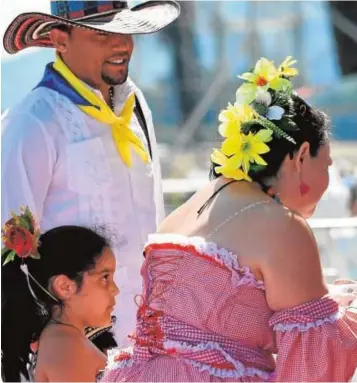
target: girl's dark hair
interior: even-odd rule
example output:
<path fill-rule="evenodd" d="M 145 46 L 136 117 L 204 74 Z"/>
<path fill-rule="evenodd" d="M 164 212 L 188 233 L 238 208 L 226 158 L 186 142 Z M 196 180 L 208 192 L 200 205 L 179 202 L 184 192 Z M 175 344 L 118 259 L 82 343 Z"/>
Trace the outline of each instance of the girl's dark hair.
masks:
<path fill-rule="evenodd" d="M 41 304 L 40 306 L 31 294 L 25 274 L 20 270 L 21 259 L 15 256 L 15 260 L 2 267 L 2 377 L 4 381 L 20 382 L 20 373 L 26 378 L 29 378 L 26 366 L 32 353 L 30 344 L 39 339 L 41 332 L 51 318 L 51 308 L 59 304 L 41 289 L 30 279 L 31 287 Z M 79 289 L 81 286 L 84 272 L 95 267 L 96 260 L 101 254 L 105 248 L 110 246 L 107 239 L 90 229 L 76 226 L 63 226 L 52 229 L 41 235 L 39 249 L 40 259 L 25 258 L 29 271 L 39 284 L 48 290 L 51 277 L 58 275 L 65 275 L 77 283 Z"/>
<path fill-rule="evenodd" d="M 329 120 L 326 114 L 319 110 L 307 104 L 304 99 L 300 97 L 297 93 L 293 92 L 292 97 L 293 116 L 291 119 L 297 126 L 299 130 L 286 131 L 296 141 L 296 145 L 283 138 L 278 138 L 274 135 L 272 141 L 267 144 L 271 150 L 267 153 L 260 156 L 269 164 L 258 172 L 249 171 L 249 175 L 252 180 L 260 184 L 265 191 L 270 185 L 265 185 L 265 180 L 276 176 L 280 168 L 285 157 L 289 154 L 291 158 L 304 142 L 310 143 L 310 155 L 316 156 L 321 146 L 328 142 L 330 130 L 329 125 Z M 217 178 L 222 174 L 217 174 L 214 169 L 216 165 L 212 163 L 210 171 L 210 180 Z M 264 128 L 259 123 L 251 126 L 250 130 L 254 133 Z"/>

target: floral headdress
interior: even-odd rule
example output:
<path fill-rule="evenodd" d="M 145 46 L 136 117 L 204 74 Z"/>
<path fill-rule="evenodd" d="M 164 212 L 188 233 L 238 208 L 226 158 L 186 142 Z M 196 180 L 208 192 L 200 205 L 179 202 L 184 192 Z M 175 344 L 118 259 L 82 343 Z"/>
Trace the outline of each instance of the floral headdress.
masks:
<path fill-rule="evenodd" d="M 34 218 L 28 207 L 20 207 L 20 215 L 17 215 L 11 211 L 11 216 L 12 218 L 7 221 L 2 229 L 2 241 L 4 245 L 2 252 L 2 257 L 5 257 L 4 265 L 14 260 L 16 255 L 22 259 L 29 257 L 36 259 L 40 258 L 38 250 L 40 231 L 36 226 Z"/>
<path fill-rule="evenodd" d="M 38 251 L 39 243 L 40 231 L 37 227 L 33 215 L 27 206 L 20 208 L 20 215 L 11 212 L 11 216 L 12 218 L 7 221 L 2 229 L 2 241 L 4 245 L 2 249 L 1 254 L 5 259 L 2 265 L 4 266 L 15 259 L 17 255 L 22 261 L 20 268 L 26 276 L 29 289 L 36 302 L 41 306 L 43 306 L 31 287 L 29 277 L 37 284 L 37 286 L 41 289 L 55 301 L 60 302 L 54 296 L 37 281 L 29 271 L 25 259 L 27 258 L 40 259 L 40 255 Z"/>
<path fill-rule="evenodd" d="M 214 149 L 211 159 L 215 165 L 215 172 L 237 180 L 253 181 L 249 175 L 249 171 L 258 172 L 268 165 L 261 155 L 270 152 L 269 143 L 274 137 L 285 139 L 296 145 L 294 138 L 289 135 L 289 131 L 296 131 L 299 127 L 291 120 L 294 115 L 291 96 L 293 89 L 290 78 L 298 75 L 298 70 L 290 67 L 297 62 L 289 55 L 277 69 L 273 62 L 263 58 L 259 59 L 254 68 L 238 77 L 245 81 L 238 89 L 236 95 L 236 101 L 233 105 L 229 103 L 227 108 L 219 113 L 219 133 L 224 139 L 220 149 Z M 255 133 L 250 129 L 258 124 L 263 128 Z"/>

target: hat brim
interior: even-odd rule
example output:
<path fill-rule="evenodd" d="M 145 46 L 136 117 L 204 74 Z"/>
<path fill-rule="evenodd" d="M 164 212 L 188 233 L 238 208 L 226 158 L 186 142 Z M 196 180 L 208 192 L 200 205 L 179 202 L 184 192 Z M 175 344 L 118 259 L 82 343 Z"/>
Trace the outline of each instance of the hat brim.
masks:
<path fill-rule="evenodd" d="M 180 6 L 174 1 L 148 1 L 135 7 L 119 10 L 112 11 L 98 16 L 84 17 L 77 19 L 69 20 L 60 17 L 38 12 L 24 13 L 19 15 L 14 19 L 5 32 L 3 42 L 5 50 L 10 54 L 14 54 L 28 47 L 53 47 L 49 37 L 49 31 L 53 26 L 64 25 L 98 31 L 102 31 L 115 34 L 148 34 L 156 32 L 162 29 L 176 20 L 180 13 Z"/>

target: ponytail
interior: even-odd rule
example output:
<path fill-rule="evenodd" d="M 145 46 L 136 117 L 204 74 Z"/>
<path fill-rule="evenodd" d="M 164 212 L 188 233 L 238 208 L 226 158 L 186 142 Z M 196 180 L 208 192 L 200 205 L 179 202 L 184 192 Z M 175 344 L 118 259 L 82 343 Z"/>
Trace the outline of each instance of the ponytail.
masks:
<path fill-rule="evenodd" d="M 63 303 L 50 292 L 49 287 L 51 278 L 62 274 L 76 282 L 79 289 L 82 285 L 83 273 L 95 267 L 96 259 L 109 244 L 108 240 L 90 229 L 76 226 L 63 226 L 52 229 L 40 236 L 39 230 L 35 226 L 35 222 L 31 213 L 28 208 L 22 208 L 20 216 L 12 214 L 12 218 L 7 222 L 2 230 L 2 239 L 5 245 L 2 251 L 2 255 L 5 259 L 2 266 L 2 355 L 2 377 L 4 381 L 20 382 L 22 374 L 28 381 L 30 379 L 27 366 L 31 361 L 31 343 L 39 340 L 42 331 L 49 321 L 54 306 L 62 307 Z"/>
<path fill-rule="evenodd" d="M 41 308 L 36 302 L 29 289 L 28 283 L 25 274 L 20 270 L 21 259 L 17 258 L 2 268 L 2 276 L 1 280 L 2 288 L 2 306 L 1 310 L 2 326 L 1 342 L 2 354 L 2 377 L 3 381 L 8 381 L 17 382 L 21 381 L 21 374 L 28 380 L 29 378 L 26 364 L 30 363 L 30 357 L 33 353 L 30 347 L 31 343 L 38 340 L 42 330 L 49 319 L 49 313 Z"/>

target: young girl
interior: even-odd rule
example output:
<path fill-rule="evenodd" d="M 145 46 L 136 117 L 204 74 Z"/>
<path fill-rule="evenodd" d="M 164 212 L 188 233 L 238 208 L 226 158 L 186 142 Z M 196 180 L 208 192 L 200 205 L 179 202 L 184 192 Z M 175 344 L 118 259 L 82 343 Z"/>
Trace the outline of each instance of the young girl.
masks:
<path fill-rule="evenodd" d="M 21 381 L 21 376 L 43 382 L 55 381 L 68 382 L 83 381 L 94 382 L 100 371 L 105 367 L 106 357 L 85 336 L 85 327 L 103 327 L 110 323 L 116 295 L 119 291 L 113 279 L 115 268 L 115 259 L 107 240 L 102 236 L 87 228 L 75 226 L 63 226 L 52 229 L 40 236 L 34 225 L 33 217 L 28 209 L 23 209 L 20 216 L 15 215 L 5 225 L 2 231 L 2 238 L 5 246 L 2 251 L 3 259 L 2 280 L 2 373 L 4 381 Z"/>

